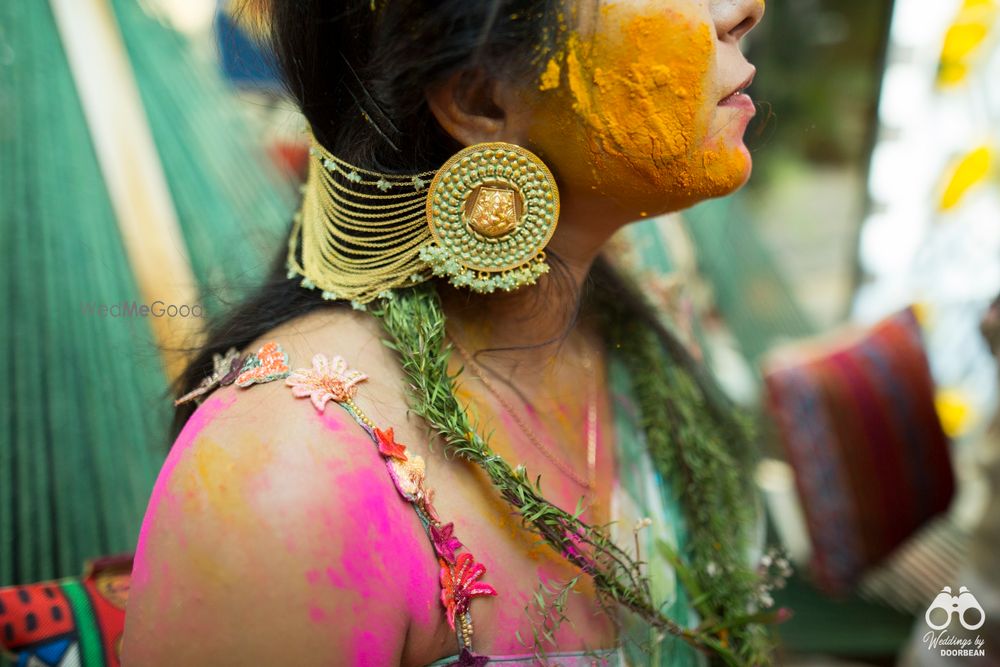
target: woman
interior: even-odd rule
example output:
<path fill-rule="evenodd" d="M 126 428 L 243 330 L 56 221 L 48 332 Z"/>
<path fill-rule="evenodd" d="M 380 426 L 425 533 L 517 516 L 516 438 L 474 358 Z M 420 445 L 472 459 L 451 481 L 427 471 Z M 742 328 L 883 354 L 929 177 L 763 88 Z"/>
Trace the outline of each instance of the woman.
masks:
<path fill-rule="evenodd" d="M 637 293 L 600 254 L 607 239 L 630 220 L 680 209 L 741 187 L 752 165 L 742 137 L 754 108 L 743 92 L 754 76 L 738 45 L 763 14 L 763 0 L 630 0 L 626 2 L 346 0 L 272 0 L 265 14 L 281 69 L 312 130 L 310 176 L 285 256 L 264 288 L 217 327 L 181 383 L 180 432 L 157 482 L 140 536 L 123 651 L 126 664 L 525 664 L 547 657 L 559 664 L 699 664 L 712 657 L 737 665 L 768 661 L 757 580 L 747 561 L 757 524 L 746 476 L 747 437 L 738 421 Z"/>

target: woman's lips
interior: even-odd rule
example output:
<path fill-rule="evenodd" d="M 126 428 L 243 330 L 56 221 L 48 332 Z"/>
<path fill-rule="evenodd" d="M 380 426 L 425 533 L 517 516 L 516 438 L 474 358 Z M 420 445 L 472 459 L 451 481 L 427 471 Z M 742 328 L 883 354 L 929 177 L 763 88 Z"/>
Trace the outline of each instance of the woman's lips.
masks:
<path fill-rule="evenodd" d="M 737 92 L 730 95 L 719 102 L 719 106 L 731 107 L 746 111 L 753 115 L 756 113 L 756 107 L 751 97 L 745 93 L 741 92 Z"/>
<path fill-rule="evenodd" d="M 756 109 L 751 97 L 744 92 L 752 85 L 756 74 L 756 68 L 751 65 L 751 71 L 745 80 L 739 85 L 733 88 L 733 92 L 719 102 L 719 106 L 724 106 L 733 107 L 756 113 Z"/>

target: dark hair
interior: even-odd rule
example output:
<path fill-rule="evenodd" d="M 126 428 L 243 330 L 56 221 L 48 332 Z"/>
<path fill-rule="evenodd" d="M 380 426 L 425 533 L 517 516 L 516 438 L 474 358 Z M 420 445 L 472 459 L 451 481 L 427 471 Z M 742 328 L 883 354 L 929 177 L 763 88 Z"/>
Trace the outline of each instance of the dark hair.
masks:
<path fill-rule="evenodd" d="M 562 38 L 559 15 L 563 8 L 560 0 L 269 0 L 263 28 L 290 96 L 298 103 L 318 141 L 335 154 L 359 166 L 388 173 L 409 174 L 436 169 L 462 147 L 439 126 L 425 101 L 425 91 L 432 85 L 455 73 L 483 68 L 493 77 L 519 77 L 538 72 Z M 241 349 L 280 324 L 318 308 L 345 307 L 347 302 L 324 301 L 318 290 L 308 290 L 286 276 L 285 249 L 281 248 L 262 286 L 210 328 L 205 342 L 174 386 L 176 396 L 191 390 L 212 371 L 212 355 L 233 347 Z M 595 261 L 582 292 L 569 301 L 574 309 L 562 338 L 574 327 L 589 288 L 614 297 L 619 304 L 657 331 L 676 360 L 679 354 L 691 368 L 696 366 L 676 339 L 665 330 L 641 295 L 601 256 Z M 546 251 L 553 270 L 546 279 L 560 282 L 574 290 L 564 263 L 555 252 Z M 195 407 L 191 403 L 176 408 L 171 436 L 175 438 Z"/>

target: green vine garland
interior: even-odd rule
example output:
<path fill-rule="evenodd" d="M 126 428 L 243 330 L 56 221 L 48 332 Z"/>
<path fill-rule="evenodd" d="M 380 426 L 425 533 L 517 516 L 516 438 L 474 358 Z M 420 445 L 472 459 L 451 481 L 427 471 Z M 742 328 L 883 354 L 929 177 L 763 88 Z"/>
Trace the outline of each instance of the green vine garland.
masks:
<path fill-rule="evenodd" d="M 697 629 L 684 628 L 660 612 L 638 563 L 610 539 L 606 527 L 591 526 L 548 502 L 541 493 L 540 478 L 533 485 L 524 466 L 512 467 L 492 451 L 455 396 L 455 378 L 447 373 L 451 344 L 445 344 L 445 317 L 432 282 L 400 290 L 369 305 L 390 338 L 382 342 L 399 355 L 408 383 L 409 406 L 442 438 L 447 456 L 459 456 L 482 467 L 503 498 L 519 512 L 523 524 L 593 579 L 599 595 L 631 609 L 658 630 L 678 637 L 729 665 L 770 665 L 771 638 L 761 624 L 774 621 L 775 613 L 757 611 L 758 576 L 747 566 L 747 546 L 754 508 L 747 501 L 749 490 L 730 442 L 748 450 L 749 440 L 744 422 L 712 409 L 705 399 L 706 389 L 692 363 L 678 351 L 668 355 L 653 329 L 621 310 L 620 299 L 602 298 L 599 311 L 606 315 L 605 330 L 617 353 L 621 353 L 633 377 L 651 457 L 661 474 L 674 482 L 688 518 L 690 538 L 686 554 L 668 554 L 702 619 Z"/>

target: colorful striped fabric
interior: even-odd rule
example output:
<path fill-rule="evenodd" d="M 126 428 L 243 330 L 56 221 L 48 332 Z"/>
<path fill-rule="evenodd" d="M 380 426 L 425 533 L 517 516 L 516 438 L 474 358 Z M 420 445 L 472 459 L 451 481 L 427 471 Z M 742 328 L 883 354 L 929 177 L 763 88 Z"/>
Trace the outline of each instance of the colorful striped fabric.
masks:
<path fill-rule="evenodd" d="M 768 401 L 796 479 L 813 547 L 812 568 L 818 587 L 833 595 L 848 593 L 868 568 L 878 563 L 931 518 L 948 508 L 955 487 L 947 440 L 935 411 L 934 388 L 916 319 L 911 308 L 886 319 L 862 335 L 817 345 L 799 345 L 776 353 L 764 366 Z"/>
<path fill-rule="evenodd" d="M 18 666 L 39 667 L 119 667 L 125 612 L 131 578 L 132 554 L 99 559 L 88 563 L 83 577 L 0 588 L 0 650 Z"/>

